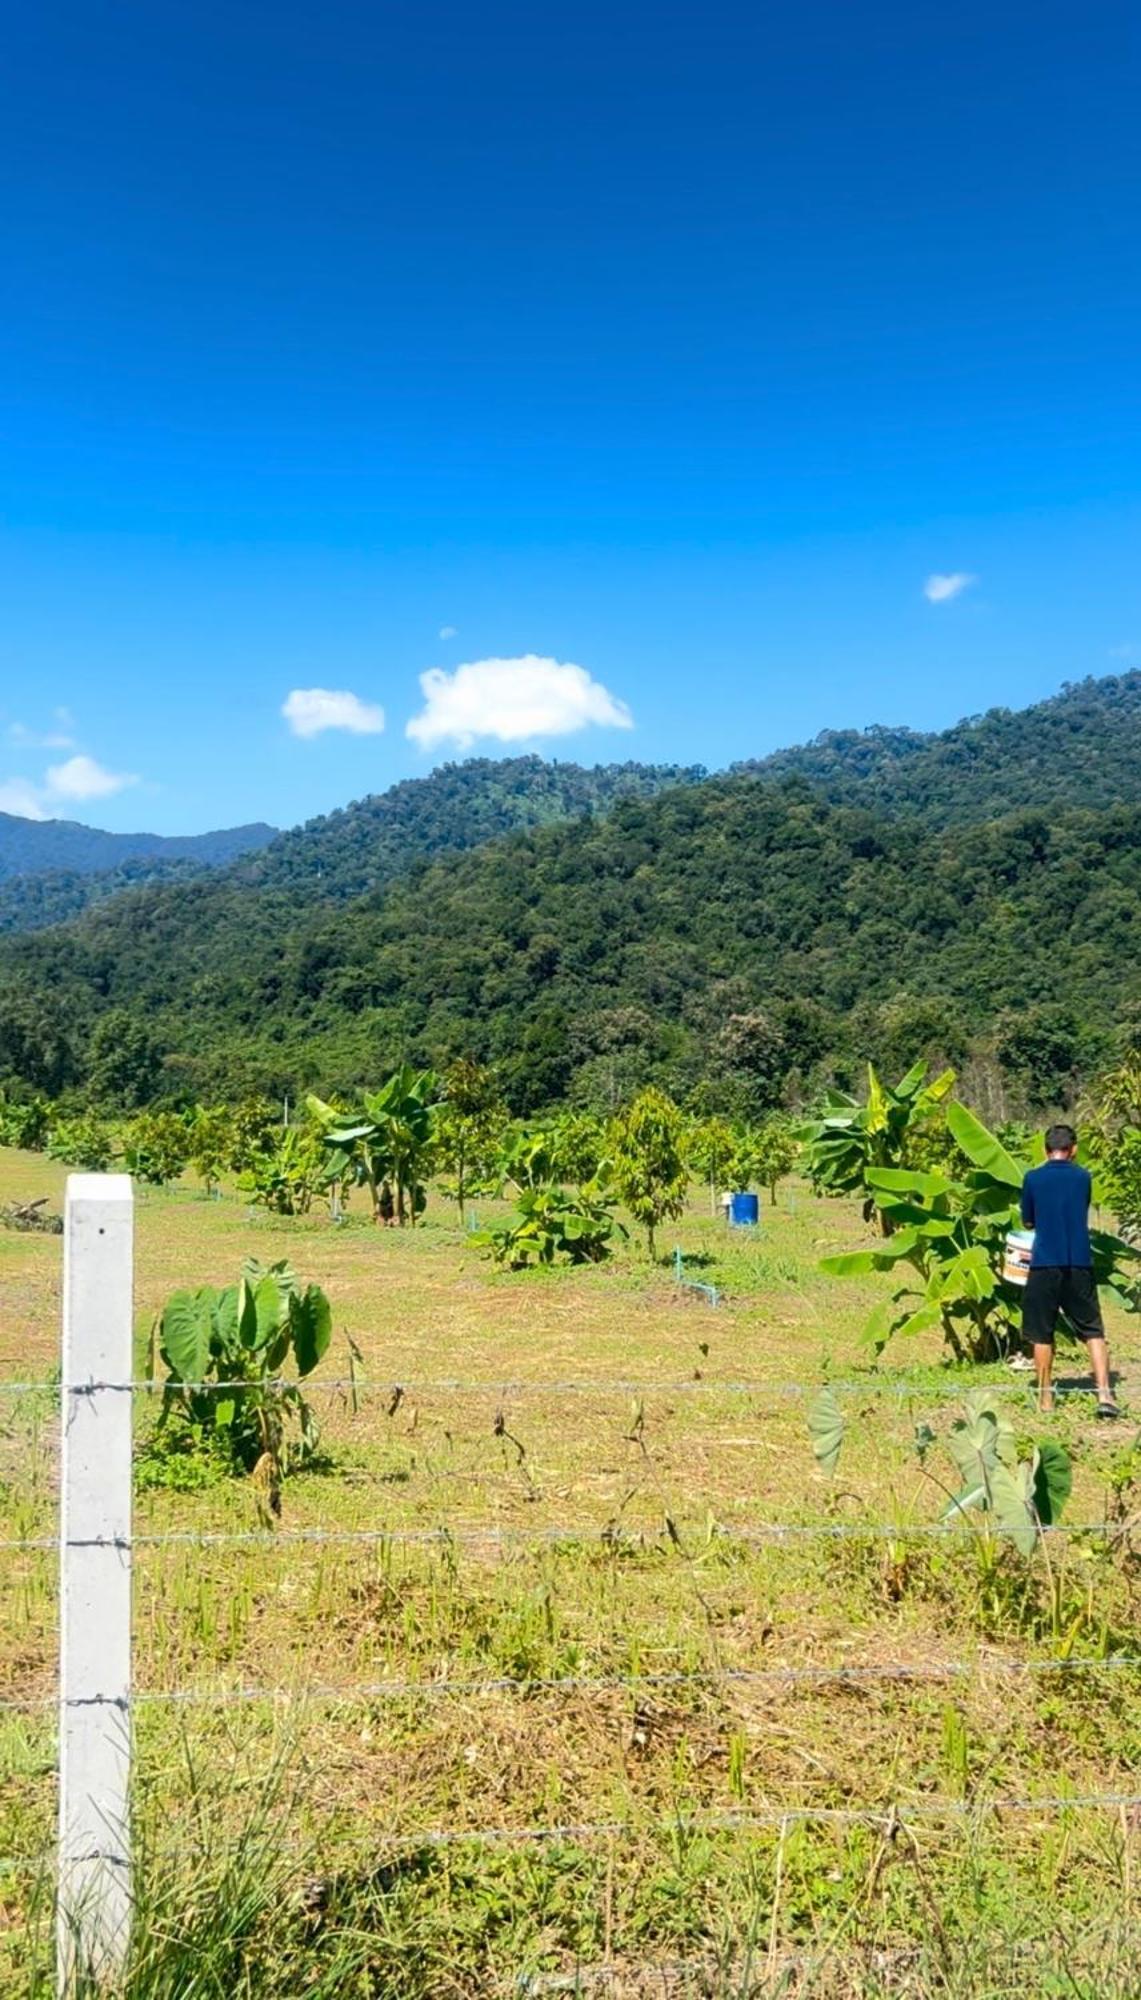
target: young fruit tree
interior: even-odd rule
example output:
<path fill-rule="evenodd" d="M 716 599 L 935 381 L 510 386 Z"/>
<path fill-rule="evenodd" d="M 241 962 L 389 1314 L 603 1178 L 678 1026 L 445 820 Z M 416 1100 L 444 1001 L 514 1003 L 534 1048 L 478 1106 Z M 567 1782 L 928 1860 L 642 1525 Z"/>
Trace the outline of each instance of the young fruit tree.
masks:
<path fill-rule="evenodd" d="M 436 1113 L 436 1144 L 437 1164 L 452 1177 L 461 1226 L 465 1219 L 465 1204 L 468 1193 L 485 1188 L 495 1174 L 500 1137 L 509 1115 L 493 1069 L 463 1057 L 450 1064 L 443 1077 L 443 1098 Z"/>
<path fill-rule="evenodd" d="M 634 1219 L 646 1229 L 650 1258 L 656 1256 L 655 1233 L 661 1222 L 684 1212 L 688 1178 L 685 1157 L 685 1124 L 682 1114 L 670 1098 L 655 1087 L 647 1087 L 612 1122 L 609 1137 L 614 1188 Z"/>

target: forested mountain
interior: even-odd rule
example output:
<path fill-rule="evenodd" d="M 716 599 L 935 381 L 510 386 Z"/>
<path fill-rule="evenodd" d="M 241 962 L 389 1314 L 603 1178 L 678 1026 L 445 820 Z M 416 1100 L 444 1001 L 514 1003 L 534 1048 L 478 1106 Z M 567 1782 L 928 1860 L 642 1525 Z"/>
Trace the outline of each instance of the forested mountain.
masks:
<path fill-rule="evenodd" d="M 1141 806 L 1018 816 L 976 828 L 922 832 L 853 808 L 824 806 L 803 787 L 725 778 L 617 805 L 608 817 L 563 823 L 417 869 L 382 895 L 287 914 L 280 892 L 232 893 L 205 932 L 195 920 L 209 882 L 142 890 L 92 913 L 80 923 L 8 945 L 2 960 L 7 989 L 0 1015 L 0 1065 L 47 1086 L 84 1073 L 87 1039 L 100 1016 L 137 1020 L 166 1056 L 166 1087 L 207 1095 L 289 1087 L 349 1088 L 406 1053 L 419 1062 L 466 1051 L 497 1063 L 520 1109 L 563 1095 L 602 1099 L 651 1074 L 684 1094 L 704 1076 L 740 1071 L 762 1097 L 830 1071 L 842 1075 L 867 1051 L 900 1061 L 919 1043 L 960 1062 L 973 1053 L 994 1054 L 1009 1077 L 1054 1096 L 1107 1046 L 1112 1029 L 1141 999 Z"/>
<path fill-rule="evenodd" d="M 802 777 L 836 803 L 856 803 L 889 816 L 921 819 L 927 827 L 978 822 L 1021 808 L 1051 811 L 1060 806 L 1100 807 L 1135 797 L 1141 784 L 1141 670 L 1119 676 L 1085 680 L 1069 686 L 1059 695 L 1025 710 L 996 709 L 935 735 L 881 727 L 860 731 L 826 731 L 810 743 L 733 767 L 759 777 Z"/>
<path fill-rule="evenodd" d="M 619 799 L 651 797 L 671 785 L 700 783 L 707 775 L 703 767 L 653 766 L 631 763 L 588 768 L 529 755 L 503 760 L 475 759 L 443 765 L 424 777 L 405 781 L 286 833 L 231 873 L 231 881 L 297 889 L 338 900 L 384 886 L 418 863 L 448 854 L 458 854 L 512 832 L 606 811 Z"/>
<path fill-rule="evenodd" d="M 210 865 L 226 878 L 218 883 L 219 909 L 233 887 L 288 890 L 306 899 L 341 900 L 384 885 L 417 862 L 443 853 L 458 853 L 511 831 L 605 810 L 618 798 L 651 796 L 669 784 L 698 782 L 707 775 L 701 767 L 647 766 L 631 763 L 590 769 L 531 756 L 505 760 L 476 759 L 439 768 L 424 778 L 407 781 L 277 836 L 266 826 L 200 836 L 200 842 L 172 841 L 87 873 L 73 863 L 5 878 L 0 865 L 0 932 L 28 931 L 63 922 L 128 887 L 177 877 L 186 879 Z M 154 836 L 112 836 L 77 827 L 65 829 L 98 841 L 159 840 Z M 16 821 L 17 828 L 66 828 L 66 823 Z"/>
<path fill-rule="evenodd" d="M 1081 1076 L 1141 1020 L 1141 752 L 1137 730 L 1139 675 L 1077 688 L 1020 718 L 997 714 L 892 752 L 886 805 L 873 764 L 848 802 L 863 749 L 809 748 L 823 768 L 778 777 L 771 765 L 726 776 L 628 766 L 590 772 L 529 758 L 451 766 L 301 829 L 225 870 L 124 892 L 68 925 L 0 945 L 0 1080 L 83 1091 L 94 1038 L 101 1049 L 138 1028 L 158 1091 L 204 1097 L 289 1088 L 351 1089 L 404 1055 L 436 1063 L 462 1051 L 494 1062 L 520 1110 L 564 1095 L 604 1104 L 652 1076 L 683 1096 L 703 1084 L 714 1097 L 745 1088 L 758 1104 L 852 1075 L 867 1054 L 900 1066 L 919 1050 L 980 1066 L 1027 1104 L 1066 1102 Z M 995 741 L 1006 742 L 1011 793 L 1038 803 L 987 817 Z M 956 758 L 965 771 L 962 799 L 950 810 Z M 927 807 L 906 806 L 907 771 Z M 1103 791 L 1088 803 L 1099 756 Z"/>
<path fill-rule="evenodd" d="M 275 829 L 261 822 L 192 836 L 170 837 L 147 833 L 113 833 L 65 820 L 34 820 L 0 812 L 0 881 L 19 875 L 61 871 L 77 875 L 110 871 L 143 858 L 193 861 L 208 866 L 222 865 L 274 839 Z"/>

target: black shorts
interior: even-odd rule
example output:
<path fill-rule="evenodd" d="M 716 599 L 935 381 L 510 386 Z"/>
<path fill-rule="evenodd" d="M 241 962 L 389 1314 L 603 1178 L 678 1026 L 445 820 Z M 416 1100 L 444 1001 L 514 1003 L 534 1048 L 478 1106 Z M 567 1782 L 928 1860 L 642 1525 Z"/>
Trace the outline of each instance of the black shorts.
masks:
<path fill-rule="evenodd" d="M 1087 1267 L 1032 1267 L 1025 1287 L 1022 1320 L 1024 1337 L 1034 1345 L 1052 1344 L 1059 1315 L 1063 1314 L 1073 1332 L 1083 1340 L 1106 1337 L 1093 1270 Z"/>

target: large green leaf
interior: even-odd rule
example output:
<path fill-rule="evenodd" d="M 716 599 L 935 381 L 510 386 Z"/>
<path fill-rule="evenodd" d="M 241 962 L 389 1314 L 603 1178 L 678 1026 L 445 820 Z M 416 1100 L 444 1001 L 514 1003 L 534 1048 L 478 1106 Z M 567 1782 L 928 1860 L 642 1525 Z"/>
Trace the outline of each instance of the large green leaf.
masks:
<path fill-rule="evenodd" d="M 860 1337 L 862 1342 L 872 1348 L 877 1356 L 882 1352 L 893 1330 L 892 1323 L 893 1301 L 889 1299 L 883 1299 L 876 1305 L 865 1324 Z"/>
<path fill-rule="evenodd" d="M 955 1099 L 947 1105 L 946 1120 L 949 1131 L 960 1149 L 975 1166 L 981 1168 L 994 1179 L 1020 1189 L 1025 1170 L 1005 1150 L 1000 1143 L 967 1108 Z"/>
<path fill-rule="evenodd" d="M 376 1132 L 376 1124 L 372 1121 L 352 1120 L 333 1124 L 323 1135 L 326 1143 L 340 1147 L 350 1148 L 360 1140 L 369 1138 Z"/>
<path fill-rule="evenodd" d="M 260 1279 L 253 1288 L 253 1300 L 255 1312 L 256 1334 L 255 1345 L 259 1351 L 270 1347 L 281 1326 L 286 1310 L 286 1298 L 276 1275 L 270 1272 Z"/>
<path fill-rule="evenodd" d="M 890 1096 L 881 1083 L 874 1066 L 868 1063 L 868 1096 L 864 1123 L 867 1131 L 872 1134 L 885 1130 L 887 1126 Z"/>
<path fill-rule="evenodd" d="M 237 1286 L 228 1286 L 217 1295 L 213 1309 L 213 1326 L 220 1353 L 228 1358 L 235 1356 L 238 1350 L 239 1297 L 241 1288 Z"/>
<path fill-rule="evenodd" d="M 1046 1526 L 1056 1523 L 1059 1519 L 1072 1490 L 1072 1465 L 1068 1454 L 1057 1440 L 1045 1439 L 1039 1446 L 1034 1457 L 1032 1494 L 1034 1507 L 1039 1521 Z"/>
<path fill-rule="evenodd" d="M 893 1265 L 911 1254 L 920 1240 L 920 1231 L 910 1228 L 901 1231 L 874 1249 L 834 1254 L 821 1260 L 820 1269 L 830 1275 L 845 1276 L 865 1275 L 873 1271 L 890 1269 Z"/>
<path fill-rule="evenodd" d="M 994 1428 L 995 1450 L 998 1460 L 1012 1469 L 1018 1464 L 1017 1434 L 1008 1407 L 997 1399 L 991 1389 L 985 1386 L 968 1391 L 964 1399 L 964 1408 L 968 1425 L 985 1418 Z"/>
<path fill-rule="evenodd" d="M 998 1426 L 993 1414 L 984 1411 L 953 1424 L 947 1438 L 947 1446 L 963 1478 L 965 1487 L 972 1488 L 980 1486 L 985 1490 L 998 1462 Z"/>
<path fill-rule="evenodd" d="M 251 1351 L 259 1345 L 258 1320 L 255 1291 L 248 1278 L 243 1276 L 239 1287 L 237 1303 L 237 1332 L 241 1347 Z"/>
<path fill-rule="evenodd" d="M 912 1099 L 919 1093 L 927 1073 L 927 1062 L 923 1059 L 919 1059 L 895 1087 L 894 1095 L 898 1098 Z M 869 1075 L 875 1079 L 875 1073 L 869 1064 Z"/>
<path fill-rule="evenodd" d="M 812 1437 L 814 1454 L 818 1462 L 827 1473 L 834 1474 L 845 1434 L 845 1420 L 836 1396 L 831 1389 L 823 1388 L 808 1412 L 808 1427 Z"/>
<path fill-rule="evenodd" d="M 929 1083 L 922 1092 L 922 1100 L 924 1104 L 934 1106 L 943 1100 L 954 1086 L 956 1079 L 956 1072 L 948 1067 Z"/>
<path fill-rule="evenodd" d="M 990 1509 L 998 1525 L 1011 1539 L 1022 1554 L 1027 1557 L 1033 1554 L 1036 1542 L 1037 1528 L 1033 1512 L 1017 1477 L 1004 1465 L 999 1463 L 990 1477 Z"/>
<path fill-rule="evenodd" d="M 897 1326 L 894 1331 L 897 1336 L 902 1338 L 915 1336 L 940 1324 L 942 1319 L 942 1310 L 938 1304 L 928 1303 L 919 1307 Z"/>
<path fill-rule="evenodd" d="M 293 1350 L 299 1375 L 305 1377 L 317 1366 L 329 1347 L 332 1329 L 332 1317 L 329 1301 L 322 1289 L 310 1284 L 303 1295 L 290 1300 L 290 1315 Z"/>
<path fill-rule="evenodd" d="M 979 1301 L 993 1297 L 997 1281 L 985 1248 L 980 1245 L 972 1245 L 940 1267 L 937 1274 L 937 1290 L 934 1296 L 945 1302 L 960 1299 Z"/>
<path fill-rule="evenodd" d="M 890 1192 L 918 1193 L 932 1198 L 953 1192 L 955 1184 L 950 1177 L 939 1172 L 906 1167 L 870 1167 L 865 1176 L 868 1186 Z"/>
<path fill-rule="evenodd" d="M 160 1326 L 161 1352 L 169 1367 L 183 1382 L 201 1382 L 209 1372 L 214 1309 L 217 1296 L 209 1287 L 195 1291 L 183 1290 L 174 1293 L 164 1306 Z"/>

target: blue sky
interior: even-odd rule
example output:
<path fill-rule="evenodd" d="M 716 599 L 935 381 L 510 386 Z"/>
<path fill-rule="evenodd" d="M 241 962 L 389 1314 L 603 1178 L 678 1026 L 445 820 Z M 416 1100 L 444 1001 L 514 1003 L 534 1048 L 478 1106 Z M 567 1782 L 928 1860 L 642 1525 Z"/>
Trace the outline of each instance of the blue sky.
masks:
<path fill-rule="evenodd" d="M 248 4 L 52 5 L 9 12 L 0 111 L 2 307 L 0 327 L 0 805 L 175 832 L 263 817 L 284 825 L 469 751 L 726 763 L 832 727 L 888 721 L 927 727 L 1141 661 L 1141 30 L 1127 5 L 900 6 L 707 4 Z M 971 579 L 931 601 L 928 578 Z"/>

